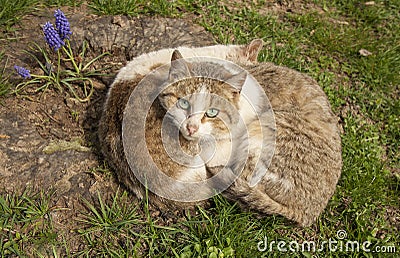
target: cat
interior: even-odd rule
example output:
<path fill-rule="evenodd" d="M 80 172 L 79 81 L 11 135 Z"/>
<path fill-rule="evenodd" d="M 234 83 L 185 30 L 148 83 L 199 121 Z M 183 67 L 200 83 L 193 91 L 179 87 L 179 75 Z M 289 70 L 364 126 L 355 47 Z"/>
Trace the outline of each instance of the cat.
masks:
<path fill-rule="evenodd" d="M 142 185 L 138 182 L 127 161 L 125 156 L 122 135 L 122 127 L 125 107 L 132 92 L 147 74 L 168 61 L 163 58 L 172 51 L 168 49 L 143 55 L 131 61 L 126 67 L 122 68 L 108 91 L 107 96 L 99 126 L 98 133 L 103 154 L 106 158 L 116 173 L 119 180 L 140 199 L 144 198 L 146 193 Z M 197 171 L 186 172 L 182 171 L 183 167 L 179 164 L 170 160 L 168 155 L 162 146 L 160 132 L 161 123 L 168 106 L 166 100 L 170 94 L 163 93 L 161 97 L 156 99 L 148 112 L 146 124 L 146 144 L 148 145 L 155 163 L 162 167 L 163 172 L 173 178 L 185 181 L 195 181 L 202 180 L 207 177 L 205 167 L 198 168 Z M 204 56 L 212 54 L 219 58 L 228 59 L 234 62 L 245 65 L 253 63 L 257 63 L 257 56 L 262 44 L 262 40 L 254 40 L 249 44 L 244 46 L 238 45 L 232 45 L 226 46 L 220 45 L 201 48 L 181 48 L 182 51 L 192 56 Z M 183 144 L 188 141 L 179 133 L 180 141 L 188 154 L 195 155 L 200 150 L 196 144 Z M 154 80 L 161 84 L 169 79 L 170 74 L 174 74 L 174 68 L 167 73 L 155 75 Z M 165 199 L 149 193 L 149 197 L 156 206 L 166 204 L 172 203 Z M 148 167 L 147 161 L 138 159 L 136 163 L 136 167 Z M 170 55 L 170 60 L 180 59 L 181 55 L 179 50 Z M 242 81 L 245 75 L 238 75 L 237 81 Z M 182 203 L 182 206 L 190 206 L 190 203 Z M 178 202 L 173 204 L 180 205 Z"/>
<path fill-rule="evenodd" d="M 294 70 L 269 63 L 261 63 L 256 65 L 244 67 L 261 85 L 268 97 L 274 112 L 276 127 L 276 143 L 275 150 L 272 160 L 262 161 L 261 148 L 249 144 L 249 158 L 241 175 L 223 194 L 227 198 L 238 202 L 243 208 L 256 211 L 262 214 L 278 214 L 296 222 L 303 227 L 311 225 L 325 208 L 334 191 L 342 170 L 341 141 L 338 125 L 338 120 L 332 112 L 329 102 L 325 94 L 316 81 L 308 76 Z M 255 141 L 264 141 L 261 129 L 271 134 L 274 130 L 271 126 L 271 117 L 260 117 L 261 125 L 253 124 L 248 125 L 250 137 Z M 220 169 L 235 170 L 241 169 L 237 166 L 247 153 L 243 153 L 243 143 L 239 143 L 235 148 L 234 157 L 226 168 L 208 167 L 207 169 L 210 174 L 216 174 Z M 266 172 L 263 178 L 255 185 L 251 183 L 251 174 L 253 170 L 262 170 Z"/>
<path fill-rule="evenodd" d="M 188 182 L 199 181 L 213 177 L 222 171 L 229 170 L 224 174 L 236 176 L 241 165 L 245 164 L 243 172 L 223 194 L 228 198 L 238 202 L 243 208 L 257 211 L 263 214 L 277 214 L 287 217 L 302 226 L 307 226 L 313 223 L 326 206 L 336 187 L 341 171 L 341 141 L 336 119 L 332 112 L 326 96 L 316 82 L 309 77 L 293 70 L 268 63 L 243 66 L 250 72 L 246 77 L 252 76 L 259 82 L 270 100 L 275 116 L 266 110 L 258 120 L 253 118 L 246 105 L 240 105 L 240 94 L 243 86 L 244 74 L 234 74 L 230 71 L 224 71 L 222 67 L 204 65 L 203 69 L 220 75 L 219 80 L 201 81 L 205 78 L 194 78 L 182 81 L 173 87 L 168 87 L 156 100 L 148 113 L 146 124 L 146 142 L 154 160 L 169 177 Z M 240 139 L 221 149 L 233 149 L 234 153 L 218 151 L 211 161 L 201 155 L 205 164 L 194 171 L 184 170 L 185 166 L 169 161 L 161 140 L 160 129 L 164 117 L 169 117 L 168 110 L 175 105 L 183 109 L 197 99 L 184 99 L 189 103 L 179 103 L 178 93 L 193 94 L 197 91 L 184 92 L 189 89 L 184 86 L 193 84 L 197 85 L 202 84 L 214 85 L 215 93 L 226 96 L 245 118 L 247 126 L 245 131 L 250 134 L 246 142 L 240 130 L 235 132 L 234 137 Z M 109 93 L 108 99 L 109 103 L 105 109 L 99 135 L 104 142 L 105 155 L 115 163 L 118 178 L 140 198 L 144 197 L 143 188 L 128 165 L 123 149 L 121 135 L 121 128 L 123 113 L 130 94 L 145 76 L 138 74 L 135 79 L 119 82 L 112 88 L 114 92 Z M 172 118 L 171 122 L 179 131 L 180 147 L 193 157 L 199 153 L 199 139 L 194 137 L 196 132 L 202 132 L 198 125 L 187 122 L 183 127 L 181 119 L 175 122 Z M 175 76 L 193 75 L 191 70 L 193 66 L 178 61 L 176 66 L 171 64 L 170 70 L 160 81 L 167 81 Z M 152 201 L 156 206 L 171 202 L 155 195 L 151 195 Z M 221 80 L 228 81 L 231 77 L 236 90 L 219 86 Z M 137 160 L 137 168 L 148 168 L 147 159 Z M 161 188 L 166 184 L 155 176 L 155 184 Z M 179 51 L 172 54 L 172 60 L 176 62 L 181 56 Z M 258 92 L 248 92 L 253 98 L 256 103 Z M 143 150 L 132 147 L 130 151 L 139 153 Z M 177 190 L 166 183 L 167 190 L 173 191 Z M 216 181 L 215 188 L 227 183 Z M 181 194 L 193 195 L 198 192 L 182 192 Z M 175 207 L 188 203 L 173 202 Z M 137 103 L 136 109 L 140 109 L 142 103 Z M 221 137 L 220 141 L 223 146 L 225 137 Z M 271 142 L 276 139 L 275 149 Z M 257 102 L 256 107 L 261 108 L 261 104 Z M 221 133 L 227 128 L 221 127 Z M 211 116 L 216 112 L 211 110 Z M 203 112 L 209 111 L 203 108 Z"/>

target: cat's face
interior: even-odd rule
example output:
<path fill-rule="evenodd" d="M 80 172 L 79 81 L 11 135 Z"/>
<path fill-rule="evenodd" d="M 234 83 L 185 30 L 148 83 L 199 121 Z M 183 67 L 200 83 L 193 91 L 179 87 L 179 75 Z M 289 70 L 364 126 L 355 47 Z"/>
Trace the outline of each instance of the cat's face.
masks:
<path fill-rule="evenodd" d="M 239 115 L 237 111 L 239 94 L 238 90 L 234 88 L 230 85 L 224 82 L 213 79 L 199 77 L 195 78 L 190 78 L 179 81 L 171 85 L 163 91 L 159 98 L 162 104 L 167 111 L 167 115 L 171 117 L 183 136 L 189 140 L 196 140 L 201 137 L 212 136 L 218 139 L 229 137 L 230 128 L 238 123 L 239 119 Z"/>
<path fill-rule="evenodd" d="M 170 72 L 170 80 L 174 82 L 166 87 L 159 96 L 160 103 L 167 111 L 167 115 L 172 119 L 175 126 L 179 129 L 181 134 L 188 140 L 196 140 L 202 137 L 212 136 L 216 139 L 221 139 L 230 138 L 230 130 L 240 121 L 239 112 L 238 114 L 240 91 L 248 74 L 244 73 L 232 74 L 223 67 L 219 65 L 207 63 L 201 64 L 191 64 L 182 59 L 180 54 L 174 52 Z M 221 79 L 216 79 L 205 76 L 202 77 L 196 76 L 196 69 L 205 70 L 201 74 L 218 74 Z"/>

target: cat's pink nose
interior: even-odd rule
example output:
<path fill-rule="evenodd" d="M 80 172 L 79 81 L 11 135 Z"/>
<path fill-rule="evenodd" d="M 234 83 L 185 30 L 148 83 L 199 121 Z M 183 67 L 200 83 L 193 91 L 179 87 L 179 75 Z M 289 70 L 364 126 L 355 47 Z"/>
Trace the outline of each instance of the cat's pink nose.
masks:
<path fill-rule="evenodd" d="M 187 128 L 189 135 L 192 135 L 198 131 L 198 125 L 191 124 L 187 124 Z"/>

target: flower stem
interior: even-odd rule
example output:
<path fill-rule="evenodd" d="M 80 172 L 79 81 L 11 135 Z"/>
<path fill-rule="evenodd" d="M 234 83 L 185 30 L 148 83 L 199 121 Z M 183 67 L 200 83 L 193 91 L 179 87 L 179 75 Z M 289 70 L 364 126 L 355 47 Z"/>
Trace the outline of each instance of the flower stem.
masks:
<path fill-rule="evenodd" d="M 78 76 L 79 74 L 80 76 L 80 70 L 77 65 L 74 59 L 73 54 L 69 40 L 66 40 L 66 43 L 67 47 L 66 49 L 64 45 L 62 48 L 66 54 L 69 58 L 69 62 L 70 60 L 72 64 Z"/>
<path fill-rule="evenodd" d="M 60 51 L 57 51 L 58 57 L 57 69 L 56 80 L 57 84 L 59 84 L 60 78 L 60 72 L 61 60 L 61 56 Z"/>

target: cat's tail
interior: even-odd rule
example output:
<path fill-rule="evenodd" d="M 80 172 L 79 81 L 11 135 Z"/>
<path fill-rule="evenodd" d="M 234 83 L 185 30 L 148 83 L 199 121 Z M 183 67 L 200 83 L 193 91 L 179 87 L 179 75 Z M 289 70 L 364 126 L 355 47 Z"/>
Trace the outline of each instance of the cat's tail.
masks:
<path fill-rule="evenodd" d="M 261 191 L 255 187 L 250 187 L 247 181 L 239 177 L 223 194 L 228 198 L 237 201 L 241 204 L 248 209 L 256 211 L 262 214 L 275 214 L 283 216 L 298 223 L 300 226 L 305 227 L 311 225 L 315 221 L 316 217 L 314 214 L 306 214 L 308 213 L 305 207 L 289 207 L 278 202 L 274 200 L 266 193 Z"/>

